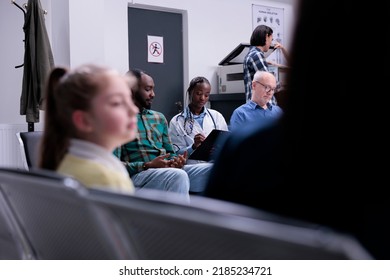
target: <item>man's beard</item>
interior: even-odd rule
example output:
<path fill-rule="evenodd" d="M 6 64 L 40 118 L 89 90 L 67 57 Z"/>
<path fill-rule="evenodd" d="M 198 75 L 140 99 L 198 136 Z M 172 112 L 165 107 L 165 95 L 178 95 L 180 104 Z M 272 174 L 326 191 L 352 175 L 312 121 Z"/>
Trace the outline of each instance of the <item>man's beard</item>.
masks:
<path fill-rule="evenodd" d="M 147 104 L 145 101 L 143 106 L 144 108 L 149 110 L 150 108 L 151 110 L 151 103 Z"/>
<path fill-rule="evenodd" d="M 148 103 L 138 95 L 136 93 L 134 97 L 135 99 L 135 103 L 140 105 L 141 108 L 144 108 L 149 110 L 150 108 L 151 110 L 151 103 Z"/>

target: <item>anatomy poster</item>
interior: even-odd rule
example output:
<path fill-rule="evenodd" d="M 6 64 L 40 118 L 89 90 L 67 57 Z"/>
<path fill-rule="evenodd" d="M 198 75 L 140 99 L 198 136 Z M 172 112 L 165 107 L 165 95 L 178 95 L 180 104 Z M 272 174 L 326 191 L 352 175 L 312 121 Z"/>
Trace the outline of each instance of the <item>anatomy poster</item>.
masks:
<path fill-rule="evenodd" d="M 253 4 L 252 7 L 252 31 L 259 25 L 267 25 L 273 29 L 273 35 L 274 43 L 278 42 L 284 45 L 284 8 L 279 8 Z M 268 55 L 267 60 L 273 62 L 280 64 L 285 64 L 284 58 L 281 50 L 279 50 L 272 52 L 274 50 L 270 50 L 268 54 L 266 53 L 266 57 Z"/>

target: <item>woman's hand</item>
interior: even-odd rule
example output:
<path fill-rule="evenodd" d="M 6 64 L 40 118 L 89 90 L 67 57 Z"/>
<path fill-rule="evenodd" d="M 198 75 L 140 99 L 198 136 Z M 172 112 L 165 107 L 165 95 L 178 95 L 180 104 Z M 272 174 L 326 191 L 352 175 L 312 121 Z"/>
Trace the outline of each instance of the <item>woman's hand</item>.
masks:
<path fill-rule="evenodd" d="M 192 147 L 194 150 L 201 145 L 201 144 L 205 139 L 206 138 L 203 134 L 199 133 L 195 135 L 194 138 L 194 145 L 193 143 Z"/>
<path fill-rule="evenodd" d="M 274 48 L 276 49 L 280 49 L 282 52 L 287 61 L 289 60 L 289 55 L 287 51 L 283 45 L 281 43 L 277 42 L 276 44 L 275 42 Z"/>
<path fill-rule="evenodd" d="M 284 46 L 280 43 L 278 42 L 274 44 L 274 48 L 276 49 L 280 49 L 278 48 L 283 49 L 284 49 Z"/>

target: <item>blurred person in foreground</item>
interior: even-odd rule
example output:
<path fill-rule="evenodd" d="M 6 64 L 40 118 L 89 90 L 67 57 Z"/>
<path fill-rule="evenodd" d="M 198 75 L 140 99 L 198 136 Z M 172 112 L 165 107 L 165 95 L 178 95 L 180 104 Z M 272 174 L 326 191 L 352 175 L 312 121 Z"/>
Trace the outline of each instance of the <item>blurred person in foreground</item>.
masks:
<path fill-rule="evenodd" d="M 376 25 L 375 30 L 371 26 L 361 25 L 361 15 L 365 14 L 366 6 L 346 0 L 317 3 L 310 0 L 300 0 L 290 60 L 291 68 L 288 78 L 287 101 L 283 116 L 277 120 L 272 120 L 233 132 L 224 142 L 216 160 L 205 192 L 207 196 L 249 205 L 261 209 L 330 227 L 354 236 L 376 259 L 390 259 L 390 229 L 387 224 L 390 208 L 387 197 L 387 173 L 382 162 L 377 160 L 388 148 L 385 117 L 381 117 L 383 102 L 373 102 L 380 94 L 386 92 L 387 85 L 378 81 L 387 81 L 389 58 L 384 56 L 379 60 L 370 60 L 369 70 L 362 67 L 364 60 L 358 58 L 354 52 L 349 48 L 338 54 L 345 68 L 324 67 L 322 54 L 329 52 L 329 42 L 348 42 L 348 46 L 360 46 L 364 40 L 364 34 L 371 39 L 374 32 L 379 32 L 382 37 L 389 34 L 386 24 Z M 386 19 L 385 9 L 376 9 L 378 19 Z M 389 44 L 386 40 L 384 49 L 389 49 Z M 375 3 L 378 8 L 384 4 Z M 331 33 L 331 37 L 323 36 Z"/>
<path fill-rule="evenodd" d="M 134 193 L 134 186 L 123 165 L 112 153 L 115 148 L 126 142 L 133 140 L 136 134 L 136 115 L 138 111 L 131 98 L 131 93 L 129 85 L 131 82 L 129 78 L 110 68 L 91 64 L 86 64 L 71 70 L 59 67 L 52 70 L 48 80 L 44 131 L 41 146 L 41 156 L 39 166 L 44 169 L 54 170 L 62 174 L 72 176 L 88 187 L 94 187 L 128 193 Z"/>

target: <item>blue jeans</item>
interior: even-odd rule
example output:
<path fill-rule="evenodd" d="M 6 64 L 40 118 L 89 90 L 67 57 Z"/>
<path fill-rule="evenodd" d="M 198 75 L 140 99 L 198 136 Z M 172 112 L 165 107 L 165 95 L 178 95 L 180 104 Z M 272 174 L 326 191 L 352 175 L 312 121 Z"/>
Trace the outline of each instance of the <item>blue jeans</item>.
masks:
<path fill-rule="evenodd" d="M 190 187 L 189 191 L 195 193 L 203 193 L 205 189 L 213 164 L 205 162 L 205 163 L 188 164 L 184 165 L 183 169 L 188 175 L 190 182 Z"/>
<path fill-rule="evenodd" d="M 212 163 L 198 163 L 186 165 L 181 169 L 175 168 L 151 168 L 136 174 L 131 177 L 133 183 L 136 188 L 149 188 L 179 193 L 188 196 L 189 192 L 202 193 L 205 187 L 212 167 Z"/>

